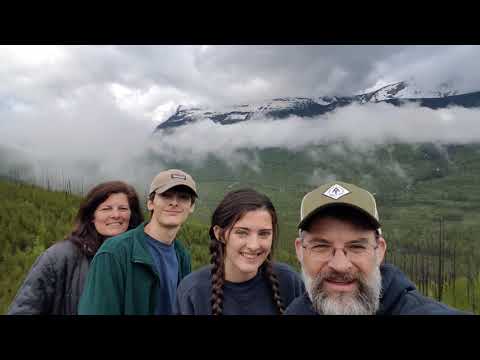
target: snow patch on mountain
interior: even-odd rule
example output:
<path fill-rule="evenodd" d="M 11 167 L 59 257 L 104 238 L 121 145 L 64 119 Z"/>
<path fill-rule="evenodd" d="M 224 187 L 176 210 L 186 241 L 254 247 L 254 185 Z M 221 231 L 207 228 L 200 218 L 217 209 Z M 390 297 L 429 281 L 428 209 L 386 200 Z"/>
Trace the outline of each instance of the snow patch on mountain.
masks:
<path fill-rule="evenodd" d="M 442 83 L 435 89 L 428 89 L 419 85 L 414 80 L 409 80 L 387 85 L 375 91 L 361 96 L 366 96 L 370 99 L 367 101 L 383 101 L 396 98 L 397 99 L 406 99 L 429 98 L 438 98 L 460 94 L 459 91 L 452 88 L 450 84 L 446 83 Z"/>
<path fill-rule="evenodd" d="M 353 103 L 373 103 L 397 99 L 442 98 L 460 94 L 448 83 L 443 83 L 434 89 L 428 89 L 419 85 L 414 79 L 408 80 L 382 86 L 376 90 L 353 96 L 337 97 L 324 96 L 315 98 L 299 97 L 289 97 L 272 99 L 250 104 L 223 106 L 215 108 L 203 107 L 179 107 L 174 115 L 158 126 L 158 129 L 178 126 L 204 119 L 209 119 L 214 122 L 224 124 L 232 124 L 238 122 L 265 117 L 280 118 L 293 114 L 303 117 L 316 116 L 331 111 L 340 106 L 344 106 Z"/>

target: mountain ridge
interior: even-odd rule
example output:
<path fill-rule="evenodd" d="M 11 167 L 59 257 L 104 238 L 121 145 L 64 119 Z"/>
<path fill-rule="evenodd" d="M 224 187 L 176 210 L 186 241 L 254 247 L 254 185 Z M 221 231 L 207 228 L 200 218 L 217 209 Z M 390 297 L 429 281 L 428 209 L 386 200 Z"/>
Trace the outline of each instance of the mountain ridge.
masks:
<path fill-rule="evenodd" d="M 458 90 L 453 89 L 445 83 L 438 89 L 434 90 L 421 88 L 410 82 L 402 81 L 383 86 L 375 90 L 362 94 L 347 96 L 295 97 L 281 97 L 254 104 L 247 104 L 224 106 L 217 109 L 205 107 L 185 107 L 180 105 L 174 114 L 156 127 L 155 132 L 163 129 L 174 128 L 202 120 L 207 119 L 222 125 L 227 125 L 262 117 L 280 119 L 290 116 L 311 117 L 322 115 L 341 107 L 356 103 L 360 104 L 385 102 L 396 106 L 400 106 L 407 103 L 415 103 L 419 105 L 435 109 L 451 106 L 474 107 L 480 107 L 480 91 L 464 93 L 460 94 Z"/>

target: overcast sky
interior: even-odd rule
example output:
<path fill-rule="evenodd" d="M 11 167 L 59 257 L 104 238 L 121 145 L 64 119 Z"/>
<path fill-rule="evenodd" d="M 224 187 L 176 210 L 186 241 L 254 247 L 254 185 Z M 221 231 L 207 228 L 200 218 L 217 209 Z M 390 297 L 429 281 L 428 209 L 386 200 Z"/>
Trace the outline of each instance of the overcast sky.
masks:
<path fill-rule="evenodd" d="M 446 81 L 461 92 L 480 90 L 480 73 L 478 69 L 480 46 L 205 46 L 0 46 L 0 144 L 23 152 L 37 162 L 50 161 L 53 167 L 64 169 L 78 167 L 79 161 L 107 177 L 136 178 L 137 170 L 125 167 L 125 163 L 141 157 L 154 127 L 174 112 L 178 105 L 217 105 L 245 103 L 286 96 L 349 95 L 375 89 L 386 84 L 413 78 L 422 87 L 433 88 Z M 155 148 L 160 154 L 171 148 L 170 154 L 203 156 L 209 152 L 233 155 L 236 149 L 243 146 L 284 146 L 295 148 L 335 137 L 382 142 L 391 139 L 411 141 L 479 141 L 477 110 L 448 110 L 436 111 L 411 108 L 399 109 L 384 105 L 360 108 L 353 106 L 338 112 L 322 122 L 302 122 L 295 118 L 274 125 L 277 137 L 268 137 L 272 130 L 272 124 L 263 122 L 247 127 L 244 123 L 221 128 L 211 123 L 199 123 L 189 132 L 182 130 Z M 359 118 L 369 123 L 359 131 Z M 212 142 L 210 138 L 213 133 L 218 141 Z M 191 152 L 192 143 L 198 148 Z"/>
<path fill-rule="evenodd" d="M 99 96 L 106 102 L 110 96 L 120 110 L 140 120 L 162 121 L 175 110 L 178 105 L 217 104 L 236 104 L 286 96 L 349 95 L 390 83 L 414 78 L 420 85 L 433 88 L 448 80 L 460 91 L 480 90 L 480 73 L 478 69 L 480 46 L 361 46 L 207 46 L 98 46 L 0 46 L 0 110 L 25 111 L 41 106 L 64 109 L 81 98 L 92 108 L 101 106 Z"/>

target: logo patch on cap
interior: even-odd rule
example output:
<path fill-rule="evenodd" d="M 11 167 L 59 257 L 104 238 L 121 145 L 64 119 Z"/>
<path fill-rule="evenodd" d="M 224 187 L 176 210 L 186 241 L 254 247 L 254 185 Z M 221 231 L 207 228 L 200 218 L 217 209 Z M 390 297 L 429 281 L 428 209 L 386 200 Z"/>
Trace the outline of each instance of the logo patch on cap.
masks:
<path fill-rule="evenodd" d="M 171 174 L 171 178 L 174 179 L 179 179 L 186 180 L 186 176 L 181 174 Z"/>
<path fill-rule="evenodd" d="M 337 200 L 341 197 L 350 193 L 350 191 L 338 184 L 335 184 L 332 186 L 323 193 L 323 195 L 324 195 L 331 198 L 335 200 Z"/>

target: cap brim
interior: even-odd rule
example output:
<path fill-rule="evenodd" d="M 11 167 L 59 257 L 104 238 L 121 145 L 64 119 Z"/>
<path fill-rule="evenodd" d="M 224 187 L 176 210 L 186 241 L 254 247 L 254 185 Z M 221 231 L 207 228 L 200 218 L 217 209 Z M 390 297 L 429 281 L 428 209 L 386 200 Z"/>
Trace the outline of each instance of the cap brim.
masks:
<path fill-rule="evenodd" d="M 181 181 L 175 182 L 176 181 L 169 183 L 169 184 L 162 187 L 157 188 L 151 191 L 150 194 L 159 190 L 160 188 L 161 190 L 160 194 L 161 193 L 162 193 L 177 186 L 184 186 L 190 189 L 195 195 L 198 199 L 198 195 L 195 189 L 189 185 Z"/>
<path fill-rule="evenodd" d="M 319 207 L 313 211 L 301 221 L 299 223 L 297 227 L 300 229 L 304 229 L 307 224 L 321 211 L 327 208 L 340 206 L 343 207 L 349 207 L 354 209 L 358 211 L 367 217 L 372 223 L 372 224 L 378 228 L 382 227 L 381 226 L 380 222 L 374 217 L 366 211 L 359 207 L 355 205 L 348 203 L 338 202 L 333 203 L 329 203 Z"/>

